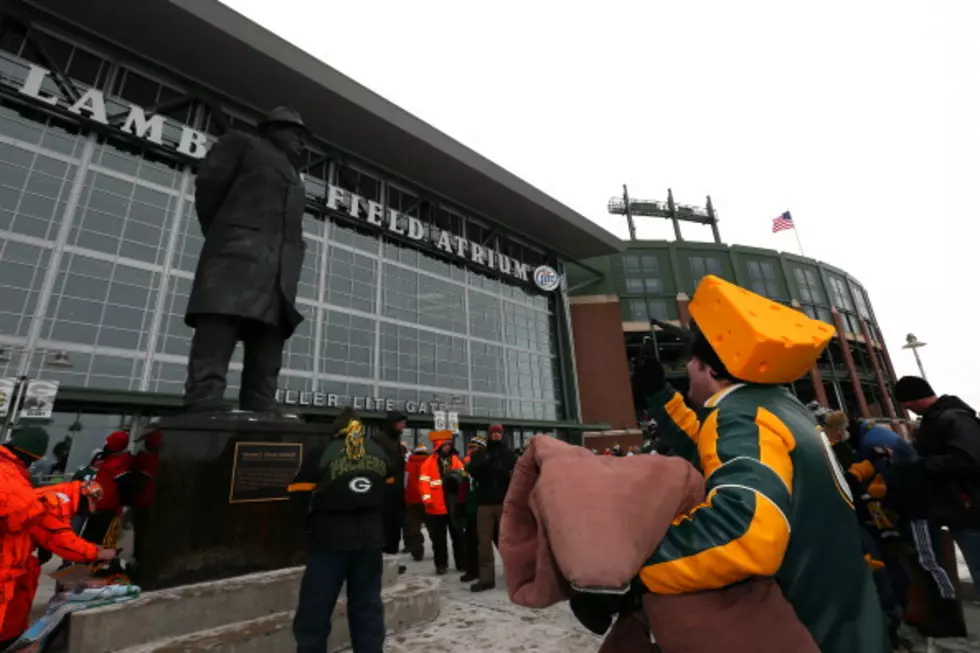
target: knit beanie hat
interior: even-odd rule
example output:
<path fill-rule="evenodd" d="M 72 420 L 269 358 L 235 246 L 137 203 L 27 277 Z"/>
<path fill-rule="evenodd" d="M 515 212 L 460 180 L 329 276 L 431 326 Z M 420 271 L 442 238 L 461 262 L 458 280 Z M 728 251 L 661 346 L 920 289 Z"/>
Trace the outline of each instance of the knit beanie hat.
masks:
<path fill-rule="evenodd" d="M 935 396 L 935 392 L 926 380 L 915 376 L 904 376 L 895 384 L 895 391 L 896 399 L 901 403 L 915 401 Z"/>
<path fill-rule="evenodd" d="M 814 400 L 807 404 L 806 407 L 819 425 L 823 425 L 827 417 L 831 411 L 827 408 L 821 405 L 818 401 Z"/>
<path fill-rule="evenodd" d="M 487 439 L 483 436 L 477 436 L 470 440 L 469 444 L 474 446 L 485 447 L 487 446 Z"/>
<path fill-rule="evenodd" d="M 6 445 L 19 452 L 26 454 L 35 459 L 41 459 L 46 453 L 48 448 L 49 438 L 47 431 L 41 427 L 35 426 L 23 426 L 15 429 Z"/>
<path fill-rule="evenodd" d="M 124 431 L 114 431 L 106 439 L 105 445 L 108 451 L 115 453 L 123 451 L 129 447 L 129 434 Z"/>
<path fill-rule="evenodd" d="M 503 429 L 502 425 L 498 424 L 491 424 L 488 429 L 488 436 L 497 433 L 503 434 Z"/>
<path fill-rule="evenodd" d="M 399 411 L 389 411 L 386 416 L 385 421 L 390 424 L 393 424 L 408 420 L 407 417 L 403 412 Z"/>

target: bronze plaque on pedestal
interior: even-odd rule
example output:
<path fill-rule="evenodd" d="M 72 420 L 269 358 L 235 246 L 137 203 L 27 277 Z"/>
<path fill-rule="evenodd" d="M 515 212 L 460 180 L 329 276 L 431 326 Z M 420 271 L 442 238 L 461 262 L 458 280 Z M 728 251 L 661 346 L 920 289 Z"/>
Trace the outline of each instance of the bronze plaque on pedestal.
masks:
<path fill-rule="evenodd" d="M 235 448 L 229 503 L 279 501 L 288 499 L 287 487 L 293 480 L 301 465 L 303 447 L 302 443 L 246 442 L 237 442 Z"/>

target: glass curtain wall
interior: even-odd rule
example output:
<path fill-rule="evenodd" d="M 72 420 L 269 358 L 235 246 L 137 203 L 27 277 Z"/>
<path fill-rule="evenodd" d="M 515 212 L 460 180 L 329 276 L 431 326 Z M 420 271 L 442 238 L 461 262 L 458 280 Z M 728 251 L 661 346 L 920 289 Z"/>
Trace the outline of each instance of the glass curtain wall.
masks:
<path fill-rule="evenodd" d="M 3 100 L 0 113 L 0 375 L 58 379 L 65 385 L 127 391 L 181 393 L 191 332 L 182 320 L 202 240 L 193 205 L 193 172 L 188 167 L 36 111 L 22 103 Z M 373 233 L 309 215 L 304 228 L 308 247 L 298 294 L 299 308 L 306 318 L 287 345 L 280 384 L 282 389 L 335 393 L 345 402 L 356 396 L 443 403 L 464 414 L 547 420 L 562 418 L 554 299 L 476 272 Z M 525 244 L 490 234 L 488 228 L 363 170 L 326 164 L 305 175 L 310 196 L 322 196 L 327 181 L 464 236 L 479 235 L 484 243 L 506 253 L 519 250 L 523 261 L 535 266 L 544 255 Z M 111 73 L 98 73 L 109 103 L 119 102 L 113 94 L 137 94 L 146 107 L 174 89 L 116 65 Z M 1 83 L 18 86 L 26 74 L 26 60 L 9 51 L 0 53 Z M 238 348 L 229 379 L 228 397 L 236 396 L 242 353 Z M 208 119 L 203 108 L 177 118 L 199 125 Z M 58 94 L 53 84 L 44 93 Z"/>

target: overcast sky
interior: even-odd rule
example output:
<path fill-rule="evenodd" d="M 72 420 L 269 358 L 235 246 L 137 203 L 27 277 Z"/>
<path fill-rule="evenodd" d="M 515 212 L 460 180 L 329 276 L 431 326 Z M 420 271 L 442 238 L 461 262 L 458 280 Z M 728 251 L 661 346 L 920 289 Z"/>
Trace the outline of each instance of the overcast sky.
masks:
<path fill-rule="evenodd" d="M 627 237 L 625 222 L 606 214 L 606 202 L 627 183 L 633 196 L 664 200 L 669 186 L 678 202 L 700 205 L 711 194 L 725 242 L 797 252 L 793 232 L 771 233 L 771 219 L 791 209 L 806 254 L 847 270 L 867 288 L 899 375 L 917 372 L 911 353 L 900 348 L 908 331 L 929 344 L 921 352 L 927 374 L 938 392 L 956 394 L 980 408 L 980 351 L 977 346 L 980 251 L 977 200 L 980 147 L 980 3 L 975 0 L 808 2 L 746 0 L 617 2 L 392 0 L 323 1 L 295 0 L 224 0 L 228 5 L 509 170 L 618 235 Z M 651 221 L 638 224 L 640 238 L 672 238 L 669 222 Z M 710 229 L 688 224 L 683 231 L 688 240 L 711 240 Z"/>

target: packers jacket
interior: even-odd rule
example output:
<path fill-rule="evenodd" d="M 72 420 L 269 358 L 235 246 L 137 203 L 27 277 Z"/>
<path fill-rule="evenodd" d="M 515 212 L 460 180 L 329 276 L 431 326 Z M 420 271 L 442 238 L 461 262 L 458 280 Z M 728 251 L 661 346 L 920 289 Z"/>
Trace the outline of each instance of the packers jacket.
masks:
<path fill-rule="evenodd" d="M 804 625 L 809 629 L 822 653 L 883 653 L 890 650 L 883 616 L 872 577 L 862 554 L 860 534 L 847 481 L 825 437 L 820 436 L 807 409 L 782 386 L 737 384 L 713 396 L 697 414 L 686 406 L 681 395 L 669 387 L 647 399 L 647 407 L 665 441 L 702 471 L 706 480 L 706 500 L 689 513 L 677 518 L 638 576 L 650 593 L 674 594 L 721 588 L 755 576 L 774 577 Z"/>

